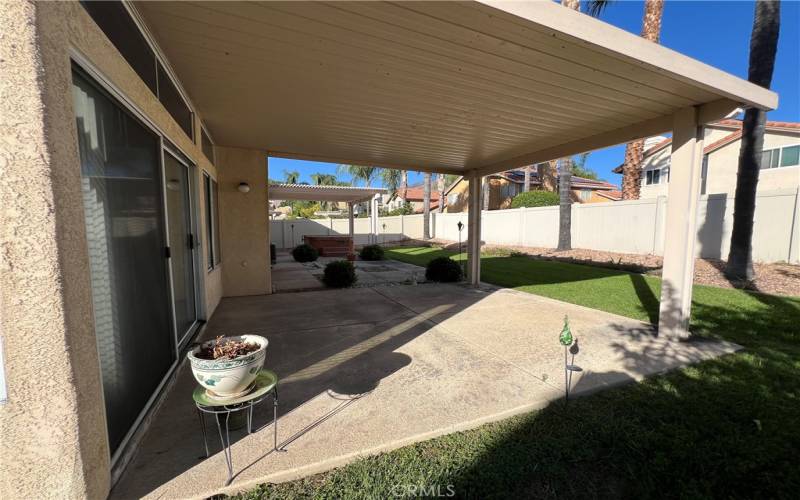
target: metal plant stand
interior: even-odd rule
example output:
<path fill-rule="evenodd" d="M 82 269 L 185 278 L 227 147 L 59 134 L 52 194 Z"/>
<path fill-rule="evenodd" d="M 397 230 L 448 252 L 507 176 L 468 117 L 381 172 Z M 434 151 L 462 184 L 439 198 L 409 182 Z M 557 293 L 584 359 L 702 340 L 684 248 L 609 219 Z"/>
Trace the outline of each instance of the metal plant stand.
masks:
<path fill-rule="evenodd" d="M 273 402 L 273 450 L 277 452 L 286 451 L 278 448 L 277 437 L 277 419 L 278 397 L 277 389 L 278 377 L 274 372 L 267 370 L 261 370 L 257 376 L 253 389 L 246 395 L 228 400 L 219 400 L 209 397 L 204 387 L 198 385 L 192 395 L 197 408 L 201 426 L 205 450 L 206 458 L 210 457 L 204 414 L 212 414 L 216 422 L 228 473 L 225 486 L 229 485 L 233 478 L 233 468 L 229 424 L 231 413 L 246 412 L 246 425 L 248 434 L 252 434 L 252 426 L 253 408 L 257 404 L 272 396 Z M 224 419 L 224 424 L 220 421 Z"/>

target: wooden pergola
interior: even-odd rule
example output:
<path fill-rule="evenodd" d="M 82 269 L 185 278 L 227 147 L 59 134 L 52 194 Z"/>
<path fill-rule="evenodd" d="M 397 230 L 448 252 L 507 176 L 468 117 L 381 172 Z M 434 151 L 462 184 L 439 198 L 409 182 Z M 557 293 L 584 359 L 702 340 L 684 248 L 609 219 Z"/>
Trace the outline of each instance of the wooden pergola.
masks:
<path fill-rule="evenodd" d="M 698 61 L 550 1 L 513 2 L 491 1 L 469 2 L 345 2 L 229 3 L 135 2 L 138 10 L 219 144 L 267 151 L 271 156 L 465 175 L 469 181 L 469 280 L 476 285 L 480 282 L 480 237 L 481 177 L 495 172 L 593 150 L 660 133 L 673 132 L 673 143 L 659 327 L 660 334 L 680 338 L 688 336 L 704 124 L 722 118 L 738 107 L 776 108 L 778 95 Z"/>

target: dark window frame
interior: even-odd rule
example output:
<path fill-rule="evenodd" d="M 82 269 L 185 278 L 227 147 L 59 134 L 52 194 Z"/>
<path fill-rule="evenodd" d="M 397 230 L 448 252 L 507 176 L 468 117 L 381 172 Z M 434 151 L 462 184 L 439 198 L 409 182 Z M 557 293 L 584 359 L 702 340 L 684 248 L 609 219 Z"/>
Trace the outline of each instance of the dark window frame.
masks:
<path fill-rule="evenodd" d="M 219 230 L 219 222 L 218 183 L 207 171 L 203 171 L 203 182 L 204 204 L 203 210 L 206 218 L 205 238 L 207 242 L 206 269 L 209 272 L 220 266 L 222 262 L 220 249 Z"/>
<path fill-rule="evenodd" d="M 215 163 L 215 144 L 210 138 L 205 127 L 201 123 L 200 132 L 201 150 L 206 157 L 213 166 Z M 208 152 L 206 149 L 206 145 L 208 145 Z"/>
<path fill-rule="evenodd" d="M 194 143 L 195 140 L 195 112 L 180 85 L 160 55 L 154 43 L 140 24 L 140 21 L 122 1 L 95 2 L 82 0 L 81 4 L 98 27 L 117 49 L 125 60 L 139 77 L 152 92 L 179 126 Z M 147 50 L 147 57 L 135 58 L 136 50 Z M 152 68 L 145 68 L 146 60 L 152 58 Z M 109 16 L 112 9 L 117 9 L 113 16 Z"/>

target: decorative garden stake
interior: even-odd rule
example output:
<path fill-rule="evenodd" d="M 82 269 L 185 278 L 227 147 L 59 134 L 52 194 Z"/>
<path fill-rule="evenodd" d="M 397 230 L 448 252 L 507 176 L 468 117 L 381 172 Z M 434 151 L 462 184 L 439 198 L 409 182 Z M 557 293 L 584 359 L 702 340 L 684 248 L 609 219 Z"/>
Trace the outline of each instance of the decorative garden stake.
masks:
<path fill-rule="evenodd" d="M 574 364 L 575 356 L 579 351 L 578 342 L 577 338 L 574 338 L 569 325 L 568 317 L 565 315 L 563 328 L 559 336 L 559 341 L 564 347 L 565 373 L 565 400 L 568 400 L 571 386 L 572 373 L 578 371 L 582 371 L 582 368 Z M 569 359 L 569 354 L 573 355 L 570 363 Z"/>

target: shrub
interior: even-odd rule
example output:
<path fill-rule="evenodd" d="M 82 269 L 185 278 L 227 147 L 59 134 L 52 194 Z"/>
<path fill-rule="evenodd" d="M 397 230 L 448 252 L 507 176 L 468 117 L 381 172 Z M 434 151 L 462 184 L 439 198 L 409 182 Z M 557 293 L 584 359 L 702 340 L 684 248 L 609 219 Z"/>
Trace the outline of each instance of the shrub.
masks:
<path fill-rule="evenodd" d="M 359 254 L 360 258 L 367 261 L 373 261 L 382 260 L 384 257 L 384 250 L 381 246 L 377 245 L 365 245 L 361 250 Z"/>
<path fill-rule="evenodd" d="M 327 264 L 324 270 L 323 281 L 326 286 L 338 288 L 350 287 L 358 280 L 355 272 L 355 268 L 351 262 L 344 260 L 334 261 Z"/>
<path fill-rule="evenodd" d="M 319 254 L 317 250 L 313 247 L 307 244 L 301 244 L 292 249 L 292 255 L 294 259 L 298 262 L 311 262 L 317 260 Z"/>
<path fill-rule="evenodd" d="M 439 282 L 453 282 L 460 281 L 463 276 L 462 268 L 457 262 L 447 257 L 439 257 L 432 260 L 427 264 L 425 276 L 427 280 Z"/>
<path fill-rule="evenodd" d="M 511 204 L 511 208 L 533 207 L 550 206 L 558 205 L 560 201 L 560 197 L 558 193 L 538 190 L 539 191 L 530 191 L 521 193 L 513 198 Z"/>

